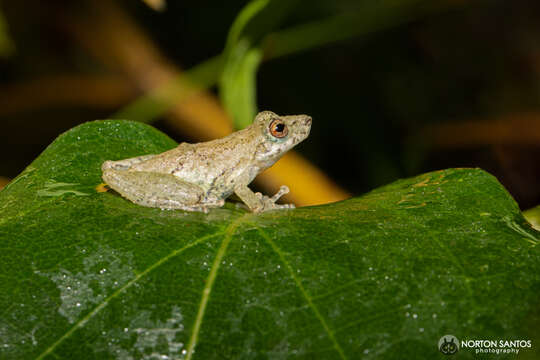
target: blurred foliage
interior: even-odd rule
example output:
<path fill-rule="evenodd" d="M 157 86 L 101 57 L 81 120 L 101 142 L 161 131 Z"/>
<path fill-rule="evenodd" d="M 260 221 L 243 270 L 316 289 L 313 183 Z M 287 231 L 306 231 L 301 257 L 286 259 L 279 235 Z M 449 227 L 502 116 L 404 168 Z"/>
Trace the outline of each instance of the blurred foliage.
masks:
<path fill-rule="evenodd" d="M 166 0 L 141 0 L 147 5 L 151 8 L 157 11 L 161 11 L 165 10 L 166 6 Z"/>
<path fill-rule="evenodd" d="M 0 190 L 5 187 L 5 184 L 6 186 L 9 182 L 9 179 L 4 177 L 0 176 Z"/>
<path fill-rule="evenodd" d="M 185 97 L 200 89 L 218 87 L 220 98 L 237 127 L 246 125 L 257 109 L 270 109 L 279 113 L 307 113 L 315 117 L 312 135 L 299 150 L 348 190 L 358 194 L 395 179 L 439 168 L 466 166 L 481 167 L 496 175 L 525 209 L 540 203 L 539 177 L 540 133 L 540 3 L 532 0 L 429 1 L 417 0 L 262 1 L 194 2 L 168 2 L 166 11 L 154 12 L 141 1 L 115 1 L 136 20 L 167 59 L 188 69 L 180 79 L 151 90 L 129 79 L 115 90 L 116 103 L 90 100 L 91 94 L 105 94 L 105 87 L 85 91 L 86 85 L 74 91 L 65 86 L 62 91 L 81 94 L 78 105 L 73 96 L 33 107 L 37 100 L 59 94 L 58 87 L 40 87 L 32 97 L 26 92 L 16 92 L 12 86 L 45 76 L 50 80 L 56 74 L 102 76 L 111 71 L 105 60 L 97 59 L 82 45 L 73 25 L 85 22 L 87 28 L 99 30 L 99 2 L 85 1 L 74 2 L 25 0 L 15 2 L 3 0 L 1 4 L 13 40 L 17 45 L 17 54 L 0 62 L 0 74 L 4 89 L 0 92 L 1 152 L 8 155 L 1 163 L 0 175 L 14 177 L 59 133 L 79 123 L 97 118 L 115 116 L 153 123 L 180 141 L 191 138 L 189 133 L 180 132 L 163 119 L 173 101 L 178 99 L 178 82 Z M 130 97 L 126 85 L 142 93 L 143 98 Z M 95 30 L 95 42 L 106 42 L 106 36 Z M 530 114 L 528 122 L 515 121 L 523 113 Z"/>
<path fill-rule="evenodd" d="M 257 110 L 256 101 L 256 72 L 263 57 L 267 60 L 314 48 L 397 25 L 430 11 L 436 11 L 454 5 L 450 2 L 443 2 L 435 6 L 427 6 L 411 11 L 414 5 L 422 2 L 418 0 L 370 2 L 352 12 L 347 12 L 274 32 L 270 32 L 279 20 L 292 10 L 298 1 L 275 1 L 262 0 L 249 2 L 238 15 L 232 25 L 227 38 L 225 50 L 222 54 L 196 66 L 184 75 L 196 88 L 204 88 L 214 84 L 221 74 L 220 91 L 222 101 L 229 112 L 237 128 L 242 128 L 250 124 Z M 162 86 L 158 91 L 170 95 L 157 97 L 152 93 L 143 97 L 119 112 L 115 117 L 120 118 L 137 119 L 144 122 L 149 122 L 161 115 L 177 101 L 178 97 L 186 94 L 179 93 L 173 83 Z M 259 21 L 262 19 L 272 19 L 272 21 Z"/>
<path fill-rule="evenodd" d="M 540 230 L 540 206 L 538 206 L 531 209 L 524 211 L 523 214 L 526 220 L 531 224 L 534 229 L 539 230 Z"/>
<path fill-rule="evenodd" d="M 11 55 L 14 51 L 14 45 L 9 35 L 6 21 L 2 12 L 0 10 L 0 56 L 4 57 L 7 56 Z"/>
<path fill-rule="evenodd" d="M 255 95 L 256 89 L 256 72 L 261 60 L 262 54 L 259 48 L 252 47 L 253 39 L 249 39 L 249 34 L 243 34 L 245 27 L 260 13 L 267 7 L 270 2 L 269 0 L 254 0 L 247 4 L 238 15 L 229 32 L 223 57 L 225 57 L 224 68 L 221 78 L 221 98 L 225 107 L 232 115 L 233 121 L 237 128 L 243 128 L 249 125 L 257 112 L 257 108 Z"/>

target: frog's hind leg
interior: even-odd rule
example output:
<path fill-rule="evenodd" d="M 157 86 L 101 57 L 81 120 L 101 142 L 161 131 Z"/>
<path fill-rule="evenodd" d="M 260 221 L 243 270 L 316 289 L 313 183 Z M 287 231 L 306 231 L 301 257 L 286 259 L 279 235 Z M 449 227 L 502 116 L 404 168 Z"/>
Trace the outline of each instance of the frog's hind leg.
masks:
<path fill-rule="evenodd" d="M 164 174 L 156 173 L 108 169 L 103 170 L 103 180 L 113 189 L 124 197 L 133 202 L 140 205 L 150 207 L 157 207 L 163 209 L 180 209 L 190 211 L 207 211 L 207 207 L 215 207 L 220 204 L 203 204 L 205 192 L 200 186 L 186 182 L 171 174 Z"/>
<path fill-rule="evenodd" d="M 132 166 L 151 159 L 155 157 L 155 154 L 146 155 L 115 161 L 109 161 L 111 160 L 105 161 L 102 165 L 102 172 L 108 169 L 121 170 L 127 170 Z"/>

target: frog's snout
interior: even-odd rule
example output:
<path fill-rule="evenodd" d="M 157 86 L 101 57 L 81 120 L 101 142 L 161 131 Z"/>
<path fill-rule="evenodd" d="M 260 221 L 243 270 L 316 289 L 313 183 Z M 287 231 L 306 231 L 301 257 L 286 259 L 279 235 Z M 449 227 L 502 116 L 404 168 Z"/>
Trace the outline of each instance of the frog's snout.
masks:
<path fill-rule="evenodd" d="M 311 126 L 312 122 L 312 117 L 310 116 L 306 116 L 304 120 L 304 125 L 309 126 Z"/>

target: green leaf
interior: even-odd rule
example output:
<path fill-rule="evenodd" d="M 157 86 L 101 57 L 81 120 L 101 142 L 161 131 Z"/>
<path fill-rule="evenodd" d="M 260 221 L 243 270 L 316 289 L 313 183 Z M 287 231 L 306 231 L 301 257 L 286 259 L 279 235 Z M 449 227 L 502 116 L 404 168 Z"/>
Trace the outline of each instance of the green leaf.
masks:
<path fill-rule="evenodd" d="M 232 49 L 225 67 L 222 74 L 220 93 L 222 101 L 229 114 L 232 116 L 235 127 L 239 129 L 249 126 L 252 122 L 257 113 L 256 92 L 256 75 L 262 56 L 262 54 L 259 48 L 250 48 L 249 44 L 246 40 L 242 40 Z"/>
<path fill-rule="evenodd" d="M 255 358 L 380 359 L 437 359 L 437 342 L 442 335 L 452 334 L 461 339 L 528 339 L 528 329 L 538 328 L 537 308 L 540 288 L 539 232 L 532 230 L 505 189 L 490 175 L 478 169 L 449 169 L 395 182 L 360 197 L 334 204 L 254 215 L 228 204 L 207 214 L 139 207 L 111 192 L 95 191 L 101 182 L 100 164 L 105 160 L 160 152 L 176 146 L 171 139 L 146 124 L 118 121 L 99 121 L 81 125 L 60 136 L 17 178 L 0 193 L 0 359 L 247 359 Z M 461 348 L 459 358 L 475 358 L 475 352 Z"/>
<path fill-rule="evenodd" d="M 241 38 L 241 36 L 249 22 L 269 4 L 270 0 L 252 0 L 242 9 L 236 18 L 231 27 L 227 36 L 226 49 L 234 46 Z"/>
<path fill-rule="evenodd" d="M 247 4 L 237 16 L 229 31 L 224 52 L 224 66 L 220 81 L 220 98 L 226 110 L 232 118 L 236 128 L 243 128 L 249 125 L 253 120 L 257 112 L 256 95 L 256 73 L 261 60 L 261 53 L 260 49 L 256 48 L 253 43 L 254 39 L 245 33 L 245 29 L 254 18 L 268 6 L 271 0 L 253 0 Z"/>
<path fill-rule="evenodd" d="M 233 23 L 229 32 L 223 54 L 224 60 L 224 65 L 220 80 L 220 97 L 226 110 L 231 117 L 236 128 L 241 129 L 251 124 L 257 112 L 256 93 L 256 74 L 262 59 L 261 38 L 276 27 L 295 6 L 300 0 L 252 0 L 240 12 Z"/>

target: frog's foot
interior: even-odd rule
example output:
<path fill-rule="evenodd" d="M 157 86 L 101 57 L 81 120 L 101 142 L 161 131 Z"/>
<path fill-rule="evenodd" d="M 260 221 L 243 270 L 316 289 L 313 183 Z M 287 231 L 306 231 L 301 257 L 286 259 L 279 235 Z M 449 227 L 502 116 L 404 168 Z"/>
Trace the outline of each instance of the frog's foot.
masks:
<path fill-rule="evenodd" d="M 183 210 L 187 211 L 208 213 L 210 208 L 218 208 L 223 206 L 225 202 L 223 199 L 215 202 L 201 204 L 187 205 L 175 200 L 171 199 L 161 199 L 150 206 L 154 207 L 158 207 L 162 210 Z"/>
<path fill-rule="evenodd" d="M 271 197 L 266 196 L 259 192 L 255 193 L 255 195 L 260 201 L 261 206 L 253 210 L 256 212 L 262 212 L 270 210 L 279 209 L 291 209 L 295 208 L 294 204 L 275 204 L 281 197 L 289 192 L 289 188 L 283 184 L 277 193 Z"/>
<path fill-rule="evenodd" d="M 202 209 L 194 211 L 201 211 L 205 213 L 205 214 L 208 213 L 209 209 L 212 208 L 219 208 L 224 206 L 225 202 L 224 198 L 219 200 L 215 201 L 217 202 L 206 203 L 200 207 Z"/>
<path fill-rule="evenodd" d="M 156 203 L 151 206 L 153 207 L 157 207 L 163 210 L 181 210 L 193 212 L 202 212 L 207 214 L 211 208 L 216 208 L 220 207 L 224 205 L 224 201 L 220 203 L 199 205 L 187 205 L 171 200 L 167 199 Z"/>
<path fill-rule="evenodd" d="M 279 200 L 282 196 L 289 193 L 290 192 L 289 188 L 285 185 L 282 185 L 279 190 L 275 195 L 270 198 L 271 201 L 275 202 Z M 293 204 L 288 204 L 291 205 Z"/>

